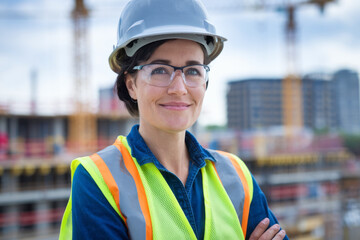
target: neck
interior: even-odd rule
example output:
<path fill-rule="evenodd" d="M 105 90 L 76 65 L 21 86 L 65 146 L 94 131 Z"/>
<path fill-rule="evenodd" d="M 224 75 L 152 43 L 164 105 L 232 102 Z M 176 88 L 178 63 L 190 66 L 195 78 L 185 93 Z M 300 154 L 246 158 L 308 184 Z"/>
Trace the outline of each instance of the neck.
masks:
<path fill-rule="evenodd" d="M 152 128 L 145 128 L 140 125 L 139 132 L 145 141 L 147 145 L 152 152 L 161 164 L 168 170 L 175 174 L 183 183 L 185 185 L 188 174 L 189 158 L 187 148 L 185 142 L 185 135 L 186 131 L 174 132 L 167 132 Z"/>

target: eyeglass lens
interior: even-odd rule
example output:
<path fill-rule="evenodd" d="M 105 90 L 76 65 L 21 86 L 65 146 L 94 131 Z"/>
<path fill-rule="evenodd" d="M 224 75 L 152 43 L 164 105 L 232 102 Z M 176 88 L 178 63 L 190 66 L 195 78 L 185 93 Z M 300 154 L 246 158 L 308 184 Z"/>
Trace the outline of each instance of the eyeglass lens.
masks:
<path fill-rule="evenodd" d="M 142 69 L 144 74 L 145 74 L 145 78 L 149 84 L 155 86 L 164 87 L 169 86 L 176 74 L 173 67 L 169 65 L 159 64 L 147 64 L 149 65 L 144 65 Z M 190 87 L 196 87 L 200 86 L 205 83 L 206 83 L 207 79 L 207 71 L 203 65 L 191 65 L 183 68 L 181 74 L 184 80 L 186 85 Z"/>

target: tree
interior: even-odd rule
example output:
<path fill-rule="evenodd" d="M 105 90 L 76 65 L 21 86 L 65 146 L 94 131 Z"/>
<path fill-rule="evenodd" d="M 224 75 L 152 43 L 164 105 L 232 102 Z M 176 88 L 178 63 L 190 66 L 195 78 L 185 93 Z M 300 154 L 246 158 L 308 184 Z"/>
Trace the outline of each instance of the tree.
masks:
<path fill-rule="evenodd" d="M 344 134 L 343 136 L 342 134 L 343 141 L 346 148 L 352 153 L 357 156 L 360 156 L 360 135 Z"/>

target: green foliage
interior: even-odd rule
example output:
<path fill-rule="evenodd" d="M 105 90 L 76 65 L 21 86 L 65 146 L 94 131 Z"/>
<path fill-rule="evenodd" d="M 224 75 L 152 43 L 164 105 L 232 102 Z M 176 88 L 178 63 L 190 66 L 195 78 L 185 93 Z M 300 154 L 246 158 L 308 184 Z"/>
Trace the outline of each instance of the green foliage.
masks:
<path fill-rule="evenodd" d="M 360 135 L 356 135 L 344 134 L 342 136 L 344 143 L 345 146 L 349 151 L 358 156 L 360 156 Z"/>
<path fill-rule="evenodd" d="M 207 125 L 206 128 L 207 131 L 224 130 L 228 128 L 227 127 L 223 125 Z"/>
<path fill-rule="evenodd" d="M 314 129 L 314 134 L 317 135 L 325 135 L 329 133 L 329 129 L 327 128 L 323 128 L 319 129 Z"/>

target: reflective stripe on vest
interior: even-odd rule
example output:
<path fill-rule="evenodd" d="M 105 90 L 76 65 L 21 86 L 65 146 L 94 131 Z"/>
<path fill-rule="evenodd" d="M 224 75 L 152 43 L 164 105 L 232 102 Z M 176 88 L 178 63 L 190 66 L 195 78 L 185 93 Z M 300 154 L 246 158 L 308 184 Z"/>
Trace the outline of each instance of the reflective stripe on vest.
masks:
<path fill-rule="evenodd" d="M 170 238 L 191 239 L 197 239 L 192 228 L 175 197 L 159 170 L 151 163 L 139 166 L 136 160 L 131 155 L 131 150 L 125 138 L 120 136 L 113 145 L 87 158 L 77 159 L 71 164 L 73 173 L 80 162 L 90 174 L 113 207 L 126 224 L 131 239 L 166 239 Z M 209 150 L 216 160 L 216 164 L 206 159 L 206 166 L 201 169 L 202 173 L 205 213 L 205 224 L 204 239 L 245 239 L 248 213 L 252 196 L 252 182 L 251 175 L 242 161 L 233 155 L 228 155 Z M 65 212 L 61 228 L 61 233 L 71 232 L 71 209 L 71 196 Z M 99 173 L 103 176 L 103 180 L 97 178 Z M 89 158 L 95 164 L 88 163 Z M 88 170 L 94 167 L 99 170 Z M 63 239 L 72 239 L 68 237 Z"/>
<path fill-rule="evenodd" d="M 100 162 L 103 161 L 99 158 L 93 156 L 97 155 L 95 154 L 90 157 L 86 157 L 75 159 L 71 164 L 71 182 L 72 182 L 75 171 L 79 164 L 82 164 L 94 180 L 110 204 L 123 220 L 126 224 L 126 220 L 123 216 L 119 209 L 119 205 L 116 201 L 116 189 L 114 189 L 108 181 L 106 181 L 102 174 L 106 174 L 106 170 L 101 173 L 99 169 L 105 170 L 102 168 L 98 168 L 96 162 Z M 65 210 L 61 224 L 60 232 L 59 236 L 59 240 L 67 240 L 72 239 L 72 210 L 71 212 L 72 204 L 72 190 L 70 196 L 70 197 Z M 109 179 L 111 180 L 111 176 Z"/>
<path fill-rule="evenodd" d="M 220 151 L 208 150 L 216 160 L 215 167 L 219 177 L 222 183 L 234 206 L 241 224 L 244 236 L 246 236 L 247 225 L 249 213 L 250 205 L 252 200 L 253 190 L 253 184 L 251 175 L 249 171 L 244 162 L 240 160 L 237 156 L 226 152 Z M 245 192 L 245 196 L 243 197 L 239 192 Z"/>

